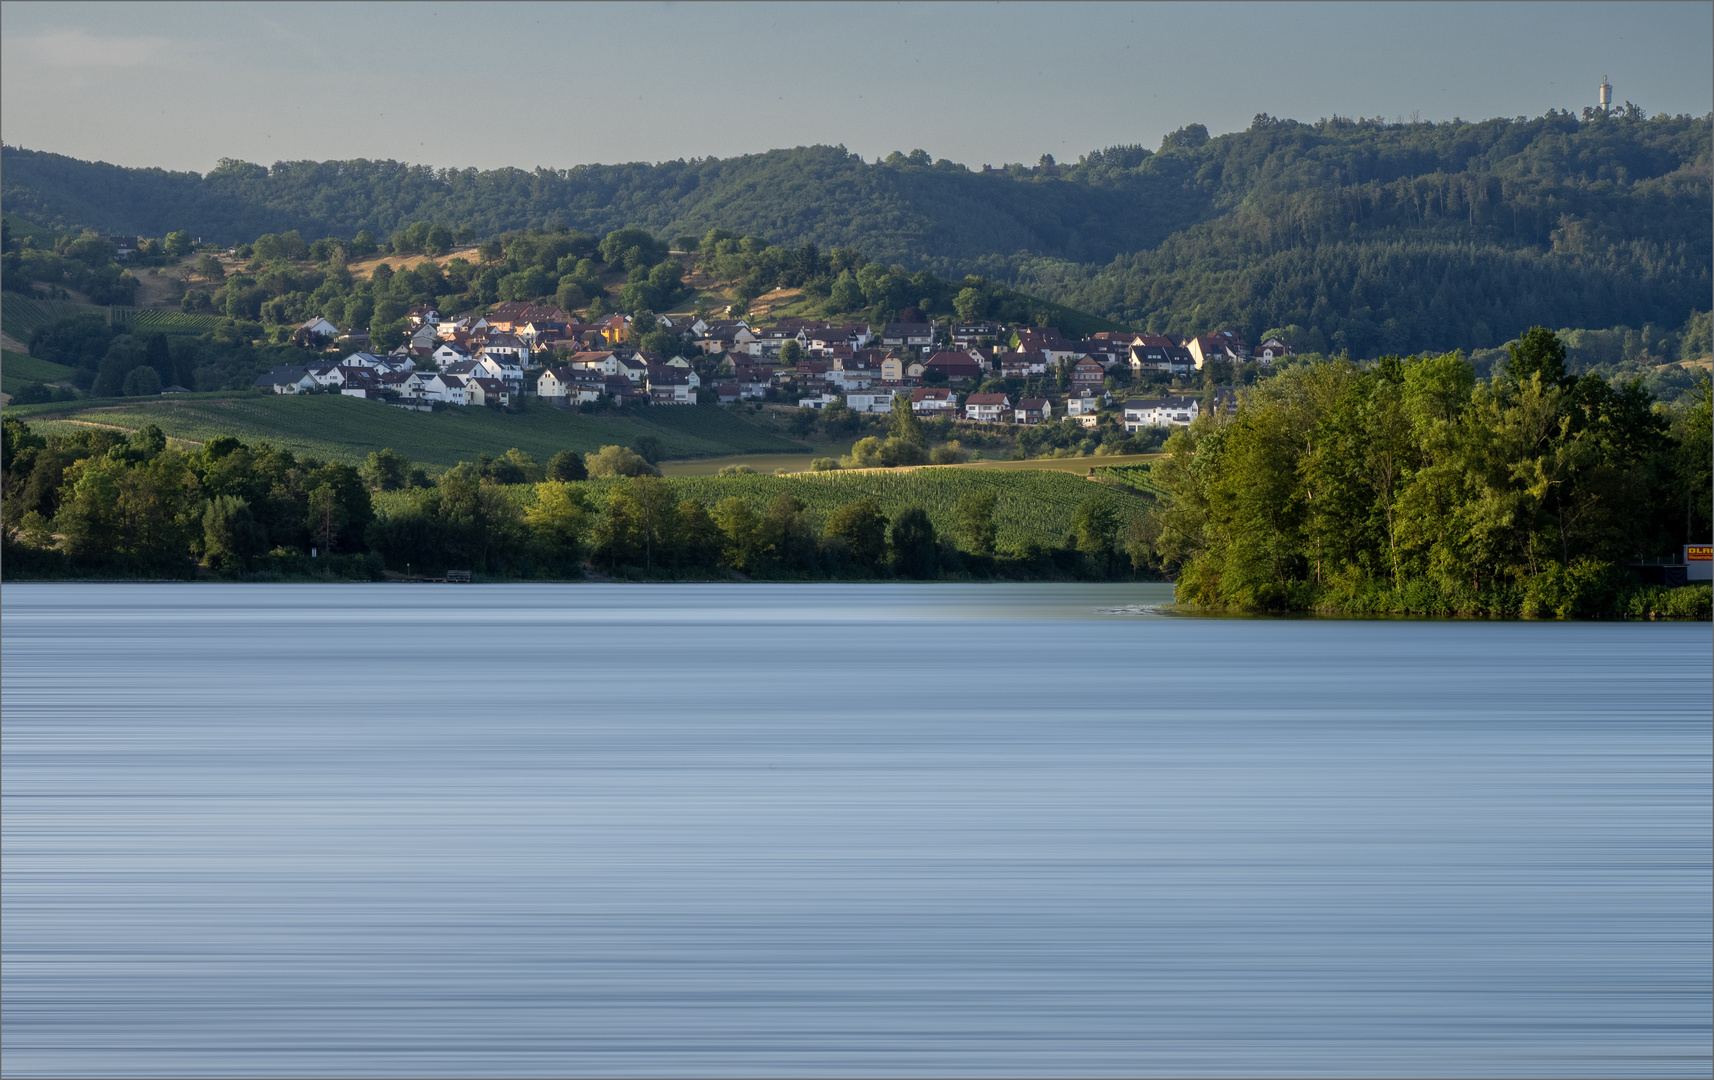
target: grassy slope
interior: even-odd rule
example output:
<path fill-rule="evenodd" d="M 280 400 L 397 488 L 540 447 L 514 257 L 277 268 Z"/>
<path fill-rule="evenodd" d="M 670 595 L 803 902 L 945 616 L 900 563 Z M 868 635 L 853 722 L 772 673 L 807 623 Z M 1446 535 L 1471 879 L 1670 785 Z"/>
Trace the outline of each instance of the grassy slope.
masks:
<path fill-rule="evenodd" d="M 802 501 L 819 525 L 839 506 L 867 497 L 874 498 L 889 517 L 907 505 L 919 505 L 928 512 L 938 532 L 946 533 L 956 527 L 955 505 L 960 496 L 972 491 L 991 490 L 999 498 L 995 516 L 1002 548 L 1030 539 L 1045 545 L 1058 544 L 1071 527 L 1075 509 L 1091 496 L 1109 499 L 1123 520 L 1149 506 L 1140 498 L 1065 472 L 1042 470 L 991 471 L 950 468 L 925 468 L 912 470 L 806 474 L 788 476 L 676 477 L 667 478 L 680 498 L 698 498 L 710 507 L 728 495 L 742 498 L 762 514 L 780 493 L 789 493 Z M 589 482 L 593 491 L 600 494 L 621 481 L 603 480 Z"/>
<path fill-rule="evenodd" d="M 27 384 L 39 382 L 53 382 L 68 378 L 73 369 L 9 350 L 0 351 L 0 390 L 11 395 Z"/>
<path fill-rule="evenodd" d="M 656 437 L 669 457 L 692 457 L 754 452 L 802 452 L 805 447 L 762 429 L 718 406 L 663 407 L 624 417 L 569 414 L 535 403 L 524 413 L 507 413 L 480 408 L 452 409 L 439 413 L 418 413 L 348 397 L 208 394 L 136 401 L 123 399 L 21 407 L 6 412 L 47 428 L 55 419 L 93 422 L 133 429 L 155 422 L 171 437 L 200 442 L 225 433 L 249 442 L 268 442 L 327 459 L 361 462 L 369 453 L 387 446 L 416 461 L 445 466 L 518 447 L 541 460 L 564 448 L 586 453 L 608 444 L 628 445 L 644 434 Z"/>

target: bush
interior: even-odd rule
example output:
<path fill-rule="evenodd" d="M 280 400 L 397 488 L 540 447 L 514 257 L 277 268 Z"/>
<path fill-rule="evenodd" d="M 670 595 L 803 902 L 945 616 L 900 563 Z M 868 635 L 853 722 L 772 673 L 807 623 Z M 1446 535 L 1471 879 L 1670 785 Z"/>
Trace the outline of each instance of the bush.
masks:
<path fill-rule="evenodd" d="M 1526 585 L 1521 612 L 1527 617 L 1596 618 L 1612 613 L 1618 591 L 1618 585 L 1612 564 L 1581 558 L 1564 567 L 1552 563 Z"/>
<path fill-rule="evenodd" d="M 1714 618 L 1714 592 L 1709 585 L 1694 585 L 1682 587 L 1641 586 L 1628 590 L 1619 597 L 1617 608 L 1624 617 L 1636 619 L 1689 619 L 1707 622 Z"/>
<path fill-rule="evenodd" d="M 595 454 L 588 456 L 587 469 L 589 477 L 633 477 L 646 475 L 659 476 L 660 472 L 644 458 L 628 448 L 619 446 L 604 446 Z"/>
<path fill-rule="evenodd" d="M 828 457 L 822 457 L 811 460 L 810 469 L 817 472 L 830 471 L 835 471 L 840 468 L 839 463 L 836 459 Z"/>

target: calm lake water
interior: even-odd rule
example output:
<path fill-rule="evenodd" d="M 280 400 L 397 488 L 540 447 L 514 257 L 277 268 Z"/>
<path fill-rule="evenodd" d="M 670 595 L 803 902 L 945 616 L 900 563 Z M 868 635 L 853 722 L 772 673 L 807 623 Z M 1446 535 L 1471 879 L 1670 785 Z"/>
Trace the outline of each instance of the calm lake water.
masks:
<path fill-rule="evenodd" d="M 1708 625 L 1194 619 L 1160 614 L 1163 586 L 288 586 L 8 584 L 4 589 L 0 1041 L 6 1076 L 1076 1075 L 1709 1076 L 1711 1062 L 1711 631 Z"/>

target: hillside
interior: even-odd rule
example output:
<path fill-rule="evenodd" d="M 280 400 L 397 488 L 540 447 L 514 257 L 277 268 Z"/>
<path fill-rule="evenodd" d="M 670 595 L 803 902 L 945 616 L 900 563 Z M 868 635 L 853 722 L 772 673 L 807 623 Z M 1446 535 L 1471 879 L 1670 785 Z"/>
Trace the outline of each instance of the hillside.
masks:
<path fill-rule="evenodd" d="M 10 407 L 5 412 L 44 431 L 56 429 L 53 422 L 93 423 L 135 430 L 152 422 L 173 438 L 199 443 L 216 435 L 231 435 L 247 442 L 266 442 L 326 460 L 360 463 L 372 452 L 387 447 L 424 464 L 447 466 L 518 447 L 542 462 L 560 450 L 591 452 L 604 445 L 632 445 L 645 434 L 659 440 L 665 457 L 686 458 L 747 453 L 802 452 L 805 446 L 770 433 L 717 406 L 662 408 L 631 416 L 587 416 L 536 404 L 518 414 L 473 407 L 423 414 L 338 395 L 283 396 L 244 394 L 199 394 L 149 399 L 122 399 Z"/>
<path fill-rule="evenodd" d="M 1709 117 L 1579 119 L 1558 112 L 1534 119 L 1398 124 L 1336 118 L 1311 125 L 1259 116 L 1249 130 L 1211 138 L 1196 124 L 1169 136 L 1159 152 L 1117 146 L 1069 163 L 975 171 L 917 152 L 870 164 L 838 147 L 816 146 L 724 159 L 482 172 L 372 161 L 279 163 L 270 168 L 230 160 L 206 175 L 117 167 L 6 147 L 0 199 L 8 210 L 48 227 L 75 224 L 154 236 L 179 227 L 228 243 L 295 227 L 307 238 L 369 230 L 381 235 L 417 219 L 486 234 L 555 223 L 596 234 L 634 223 L 667 237 L 699 236 L 711 226 L 765 236 L 780 244 L 854 245 L 876 259 L 947 274 L 982 273 L 1076 308 L 1161 331 L 1186 332 L 1224 324 L 1252 333 L 1295 324 L 1355 353 L 1497 345 L 1525 326 L 1681 325 L 1714 289 Z"/>

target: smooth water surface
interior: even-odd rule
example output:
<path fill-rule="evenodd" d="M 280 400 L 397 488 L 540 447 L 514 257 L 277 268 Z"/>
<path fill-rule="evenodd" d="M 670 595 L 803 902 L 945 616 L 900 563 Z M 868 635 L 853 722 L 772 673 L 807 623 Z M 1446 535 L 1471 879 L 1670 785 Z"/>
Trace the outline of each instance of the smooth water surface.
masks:
<path fill-rule="evenodd" d="M 1080 1075 L 1709 1076 L 1711 1032 L 1711 637 L 1709 625 L 1193 619 L 1160 615 L 1165 589 L 1151 586 L 289 586 L 8 584 L 3 603 L 3 896 L 0 1047 L 6 1076 Z"/>

